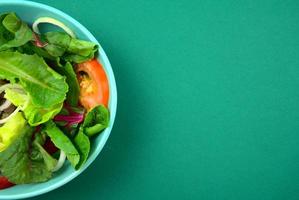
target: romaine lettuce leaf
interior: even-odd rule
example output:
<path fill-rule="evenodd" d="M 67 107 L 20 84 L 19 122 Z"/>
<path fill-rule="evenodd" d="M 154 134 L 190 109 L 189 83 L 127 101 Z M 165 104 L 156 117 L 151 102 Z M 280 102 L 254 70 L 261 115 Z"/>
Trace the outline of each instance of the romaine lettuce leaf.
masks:
<path fill-rule="evenodd" d="M 58 104 L 63 102 L 65 100 L 68 89 L 68 85 L 66 83 L 65 78 L 50 68 L 45 62 L 42 58 L 36 55 L 30 55 L 22 54 L 18 52 L 9 52 L 0 52 L 0 79 L 5 79 L 10 81 L 19 83 L 22 86 L 29 96 L 32 102 L 35 106 L 39 106 L 47 109 Z"/>
<path fill-rule="evenodd" d="M 24 112 L 25 117 L 30 125 L 32 126 L 36 126 L 40 124 L 44 123 L 51 119 L 57 114 L 59 113 L 62 108 L 63 104 L 64 103 L 59 103 L 53 106 L 46 108 L 41 106 L 37 106 L 33 104 L 29 96 L 20 90 L 18 89 L 9 88 L 5 90 L 5 98 L 9 100 L 12 104 L 16 106 L 20 106 L 22 111 Z"/>
<path fill-rule="evenodd" d="M 0 153 L 0 170 L 2 174 L 8 178 L 10 182 L 17 184 L 21 184 L 42 182 L 46 181 L 51 178 L 52 170 L 55 166 L 57 161 L 53 158 L 45 151 L 41 145 L 41 140 L 35 138 L 34 142 L 32 142 L 32 136 L 34 132 L 35 128 L 31 127 L 26 123 L 22 123 L 22 127 L 14 131 L 18 136 L 13 141 L 9 147 L 4 151 Z M 22 117 L 22 113 L 18 113 L 17 118 L 13 119 L 14 124 L 18 124 L 18 120 L 23 122 L 26 120 Z"/>
<path fill-rule="evenodd" d="M 74 168 L 76 167 L 80 160 L 80 156 L 77 150 L 70 139 L 57 127 L 53 121 L 48 121 L 43 129 L 44 132 L 49 136 L 51 140 L 55 145 L 56 147 L 65 152 L 66 155 L 71 164 Z"/>

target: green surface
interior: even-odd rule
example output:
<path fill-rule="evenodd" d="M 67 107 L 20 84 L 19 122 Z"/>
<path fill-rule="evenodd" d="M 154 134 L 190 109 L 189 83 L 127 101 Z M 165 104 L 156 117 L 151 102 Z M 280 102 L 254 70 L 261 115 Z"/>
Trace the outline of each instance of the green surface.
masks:
<path fill-rule="evenodd" d="M 115 126 L 107 144 L 98 158 L 83 174 L 63 187 L 34 199 L 106 199 L 186 199 L 229 200 L 252 199 L 256 200 L 299 199 L 299 30 L 299 1 L 241 1 L 225 0 L 221 1 L 173 0 L 153 1 L 139 0 L 82 1 L 76 0 L 71 1 L 39 0 L 69 14 L 81 22 L 97 37 L 111 60 L 118 87 L 119 103 Z"/>

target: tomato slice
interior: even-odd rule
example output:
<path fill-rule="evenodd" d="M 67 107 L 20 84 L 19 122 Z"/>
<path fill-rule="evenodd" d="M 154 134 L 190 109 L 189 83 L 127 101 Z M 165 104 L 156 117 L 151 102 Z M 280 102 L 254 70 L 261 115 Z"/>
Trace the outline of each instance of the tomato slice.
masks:
<path fill-rule="evenodd" d="M 109 94 L 109 85 L 107 77 L 105 72 L 102 66 L 96 59 L 91 59 L 93 60 L 88 61 L 78 64 L 76 71 L 80 87 L 80 92 L 79 101 L 83 107 L 84 107 L 88 110 L 89 110 L 93 108 L 98 105 L 102 104 L 107 107 L 108 106 Z"/>
<path fill-rule="evenodd" d="M 2 176 L 0 176 L 0 190 L 3 189 L 5 189 L 13 186 L 16 184 L 11 183 L 6 177 Z"/>

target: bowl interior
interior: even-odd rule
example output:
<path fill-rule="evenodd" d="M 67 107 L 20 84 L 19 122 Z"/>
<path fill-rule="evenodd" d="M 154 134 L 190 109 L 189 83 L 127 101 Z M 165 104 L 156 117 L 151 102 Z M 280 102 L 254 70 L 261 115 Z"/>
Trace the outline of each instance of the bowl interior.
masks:
<path fill-rule="evenodd" d="M 68 182 L 77 176 L 88 167 L 100 152 L 109 136 L 114 120 L 116 111 L 117 97 L 115 80 L 111 66 L 107 57 L 107 56 L 99 44 L 99 54 L 98 58 L 104 67 L 108 77 L 110 88 L 110 92 L 109 109 L 111 114 L 109 127 L 103 132 L 91 141 L 91 150 L 89 158 L 83 168 L 77 171 L 74 170 L 67 162 L 61 170 L 53 174 L 53 178 L 48 181 L 48 182 L 36 184 L 20 185 L 4 190 L 0 190 L 0 199 L 14 199 L 32 197 L 52 190 Z M 20 18 L 28 23 L 32 24 L 34 20 L 40 17 L 53 17 L 63 22 L 71 28 L 76 34 L 78 38 L 92 41 L 98 43 L 94 36 L 78 22 L 69 16 L 58 10 L 42 4 L 26 1 L 20 1 L 2 0 L 0 3 L 0 13 L 12 11 L 17 13 Z M 47 26 L 46 29 L 52 29 L 52 26 Z"/>

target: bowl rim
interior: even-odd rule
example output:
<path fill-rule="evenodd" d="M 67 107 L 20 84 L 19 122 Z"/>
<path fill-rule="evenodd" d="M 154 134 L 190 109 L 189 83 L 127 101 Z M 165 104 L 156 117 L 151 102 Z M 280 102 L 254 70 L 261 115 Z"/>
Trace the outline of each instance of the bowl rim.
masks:
<path fill-rule="evenodd" d="M 78 170 L 73 172 L 68 176 L 63 179 L 61 179 L 51 185 L 50 186 L 26 193 L 19 194 L 3 195 L 0 189 L 0 199 L 18 199 L 27 198 L 40 195 L 51 191 L 58 188 L 74 179 L 84 171 L 96 158 L 99 154 L 103 148 L 110 135 L 115 119 L 116 112 L 117 108 L 117 89 L 114 74 L 109 60 L 106 54 L 101 46 L 95 37 L 80 23 L 69 15 L 60 10 L 50 6 L 41 3 L 29 1 L 17 0 L 0 0 L 0 5 L 17 5 L 34 7 L 44 9 L 49 11 L 71 23 L 75 27 L 83 32 L 85 36 L 91 40 L 99 45 L 99 54 L 101 55 L 102 63 L 106 72 L 109 81 L 110 95 L 109 103 L 110 117 L 110 125 L 105 130 L 102 134 L 103 136 L 97 145 L 95 149 L 93 154 L 89 156 L 88 160 L 82 168 Z"/>

